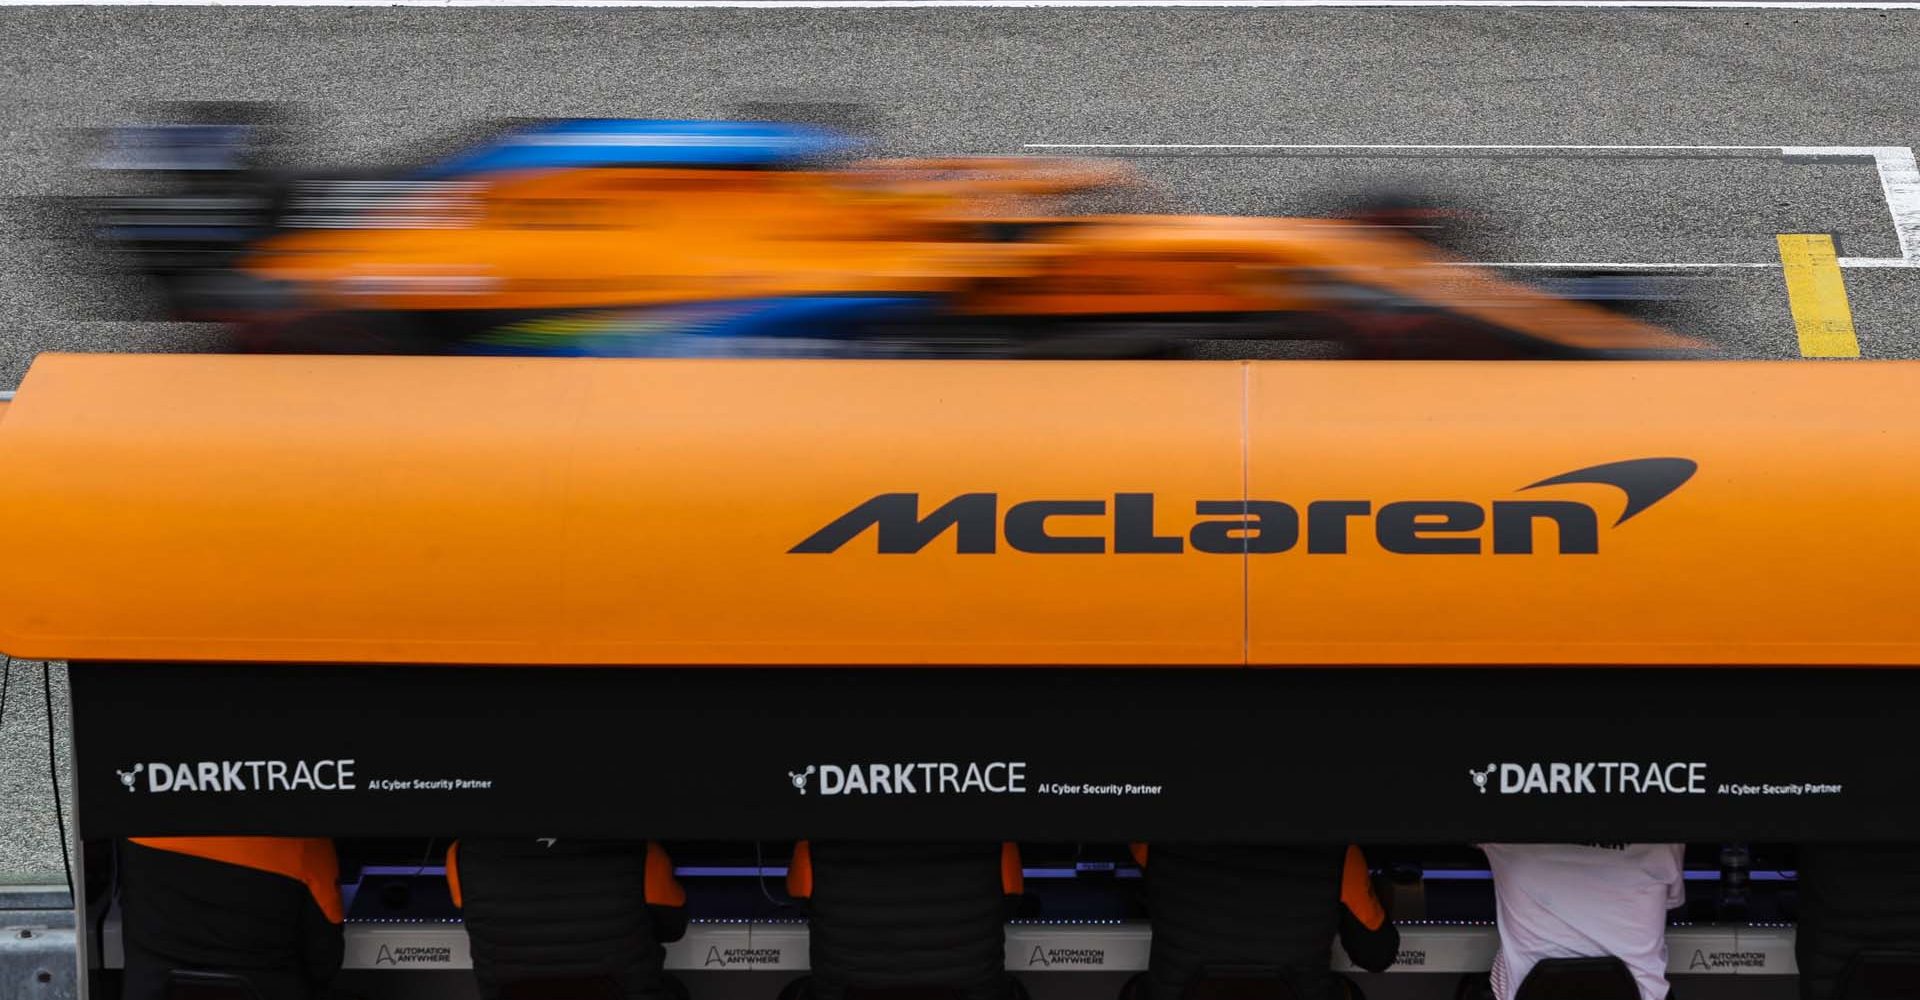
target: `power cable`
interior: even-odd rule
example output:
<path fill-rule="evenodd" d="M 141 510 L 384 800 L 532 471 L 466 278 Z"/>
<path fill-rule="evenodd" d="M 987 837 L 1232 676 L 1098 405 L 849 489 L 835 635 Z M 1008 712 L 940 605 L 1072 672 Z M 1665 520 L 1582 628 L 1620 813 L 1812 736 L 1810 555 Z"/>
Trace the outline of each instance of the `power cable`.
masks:
<path fill-rule="evenodd" d="M 56 735 L 51 689 L 51 664 L 43 664 L 43 690 L 47 728 L 47 742 L 50 782 L 52 786 L 56 818 L 56 828 L 70 902 L 77 906 L 78 898 L 75 889 L 64 820 L 63 802 L 57 762 Z"/>

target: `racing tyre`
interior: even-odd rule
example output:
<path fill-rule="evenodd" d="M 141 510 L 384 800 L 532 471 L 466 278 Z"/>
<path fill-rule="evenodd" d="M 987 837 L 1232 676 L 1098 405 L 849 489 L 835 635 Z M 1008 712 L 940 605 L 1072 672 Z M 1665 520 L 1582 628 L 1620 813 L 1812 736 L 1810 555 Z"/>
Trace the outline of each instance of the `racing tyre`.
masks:
<path fill-rule="evenodd" d="M 400 314 L 388 313 L 323 313 L 298 317 L 285 321 L 256 324 L 243 329 L 239 338 L 242 349 L 258 353 L 325 355 L 413 355 L 445 353 L 444 345 L 428 335 L 417 323 Z"/>

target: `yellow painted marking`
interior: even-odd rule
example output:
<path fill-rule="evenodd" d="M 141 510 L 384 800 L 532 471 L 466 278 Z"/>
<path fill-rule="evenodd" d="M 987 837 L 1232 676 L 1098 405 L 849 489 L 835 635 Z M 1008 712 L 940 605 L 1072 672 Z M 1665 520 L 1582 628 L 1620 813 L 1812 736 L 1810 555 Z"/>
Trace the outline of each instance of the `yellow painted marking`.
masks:
<path fill-rule="evenodd" d="M 1832 237 L 1826 234 L 1779 234 L 1778 241 L 1783 269 L 1802 356 L 1810 358 L 1858 358 L 1860 353 L 1844 283 Z"/>

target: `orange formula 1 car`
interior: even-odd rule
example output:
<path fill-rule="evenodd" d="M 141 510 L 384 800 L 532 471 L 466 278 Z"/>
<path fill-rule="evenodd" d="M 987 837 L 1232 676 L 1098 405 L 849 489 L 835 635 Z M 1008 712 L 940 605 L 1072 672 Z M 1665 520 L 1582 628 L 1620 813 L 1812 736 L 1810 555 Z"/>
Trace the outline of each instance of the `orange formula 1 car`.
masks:
<path fill-rule="evenodd" d="M 652 356 L 1181 356 L 1199 339 L 1331 339 L 1355 355 L 1379 357 L 1648 357 L 1697 353 L 1704 345 L 1585 301 L 1572 301 L 1455 261 L 1404 229 L 1336 219 L 1058 215 L 1061 196 L 1127 183 L 1113 163 L 1030 158 L 834 162 L 852 141 L 823 128 L 767 122 L 586 120 L 535 124 L 418 171 L 374 178 L 293 181 L 228 202 L 205 187 L 244 173 L 230 158 L 193 156 L 182 170 L 203 187 L 191 197 L 124 198 L 109 206 L 107 237 L 167 284 L 182 314 L 233 321 L 242 347 L 261 351 Z M 125 139 L 134 148 L 195 148 L 191 133 Z"/>

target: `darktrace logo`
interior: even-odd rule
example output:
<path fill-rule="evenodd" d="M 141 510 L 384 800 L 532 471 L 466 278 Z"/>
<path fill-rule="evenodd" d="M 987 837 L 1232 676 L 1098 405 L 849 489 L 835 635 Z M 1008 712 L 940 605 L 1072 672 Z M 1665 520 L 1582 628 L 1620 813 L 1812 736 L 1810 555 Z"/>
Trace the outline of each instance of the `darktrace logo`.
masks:
<path fill-rule="evenodd" d="M 1575 795 L 1658 794 L 1708 795 L 1706 762 L 1622 761 L 1537 762 L 1489 763 L 1484 769 L 1468 767 L 1466 772 L 1480 794 L 1485 794 L 1491 789 L 1501 795 Z"/>
<path fill-rule="evenodd" d="M 1307 554 L 1347 554 L 1355 536 L 1370 532 L 1381 550 L 1404 555 L 1533 554 L 1541 521 L 1553 523 L 1557 554 L 1597 554 L 1602 520 L 1594 506 L 1566 499 L 1460 500 L 1315 499 L 1300 505 L 1269 499 L 1196 500 L 1192 511 L 1197 519 L 1183 534 L 1158 534 L 1156 493 L 1117 492 L 1109 499 L 1029 499 L 1010 504 L 1003 513 L 998 492 L 961 493 L 922 515 L 919 492 L 878 493 L 830 522 L 788 550 L 792 554 L 831 554 L 872 528 L 880 554 L 916 554 L 950 531 L 959 554 L 992 554 L 1005 547 L 1031 554 L 1179 554 L 1189 550 L 1217 554 L 1276 554 L 1296 550 L 1304 539 Z M 1694 475 L 1698 464 L 1685 458 L 1655 457 L 1594 465 L 1538 480 L 1514 492 L 1580 484 L 1607 485 L 1622 491 L 1627 502 L 1612 526 L 1617 528 L 1674 492 Z"/>
<path fill-rule="evenodd" d="M 786 771 L 790 785 L 801 795 L 809 794 L 809 779 L 819 776 L 814 789 L 821 796 L 875 795 L 1020 794 L 1027 793 L 1025 761 L 956 762 L 884 762 L 807 765 L 802 771 Z"/>
<path fill-rule="evenodd" d="M 1101 967 L 1106 964 L 1104 948 L 1066 948 L 1035 945 L 1032 949 L 1027 963 L 1028 967 L 1038 966 L 1049 968 L 1056 966 Z"/>
<path fill-rule="evenodd" d="M 157 761 L 136 763 L 128 770 L 114 769 L 120 784 L 130 793 L 143 789 L 151 793 L 192 792 L 355 791 L 355 760 L 348 758 L 311 760 L 232 760 L 175 762 Z M 144 773 L 145 783 L 139 780 Z"/>

